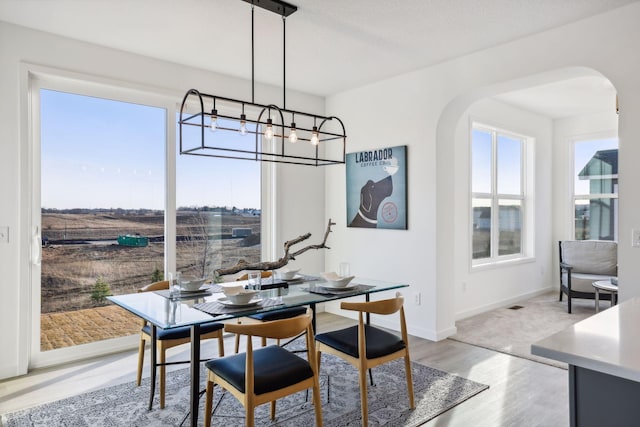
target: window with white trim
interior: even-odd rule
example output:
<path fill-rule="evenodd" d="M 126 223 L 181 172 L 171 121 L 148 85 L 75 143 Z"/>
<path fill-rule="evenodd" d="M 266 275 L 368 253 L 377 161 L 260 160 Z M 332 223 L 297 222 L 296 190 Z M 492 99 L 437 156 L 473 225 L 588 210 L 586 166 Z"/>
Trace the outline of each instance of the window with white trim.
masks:
<path fill-rule="evenodd" d="M 574 142 L 573 216 L 574 236 L 575 240 L 618 240 L 618 138 L 601 138 L 599 139 L 578 140 Z"/>
<path fill-rule="evenodd" d="M 527 144 L 530 138 L 489 126 L 473 123 L 471 134 L 471 220 L 472 227 L 471 246 L 471 257 L 474 265 L 491 263 L 506 260 L 521 258 L 527 256 L 525 240 L 527 224 L 527 189 L 526 182 Z"/>

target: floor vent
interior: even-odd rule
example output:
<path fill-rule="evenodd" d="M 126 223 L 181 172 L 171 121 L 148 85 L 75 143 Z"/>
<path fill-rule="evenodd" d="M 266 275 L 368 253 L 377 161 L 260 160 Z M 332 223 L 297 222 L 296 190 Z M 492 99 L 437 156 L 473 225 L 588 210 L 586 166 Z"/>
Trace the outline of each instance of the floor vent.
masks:
<path fill-rule="evenodd" d="M 510 307 L 507 309 L 514 310 L 518 310 L 524 308 L 524 307 L 519 305 L 515 305 Z"/>

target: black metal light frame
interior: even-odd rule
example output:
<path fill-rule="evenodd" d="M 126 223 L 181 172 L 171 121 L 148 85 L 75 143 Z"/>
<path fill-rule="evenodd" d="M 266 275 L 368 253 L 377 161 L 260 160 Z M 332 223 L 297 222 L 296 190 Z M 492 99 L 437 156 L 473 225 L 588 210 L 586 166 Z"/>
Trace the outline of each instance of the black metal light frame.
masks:
<path fill-rule="evenodd" d="M 252 102 L 203 93 L 195 89 L 190 89 L 183 98 L 180 110 L 179 131 L 179 142 L 180 154 L 235 159 L 317 166 L 344 164 L 346 157 L 346 131 L 343 123 L 338 117 L 321 115 L 286 109 L 286 68 L 283 64 L 283 107 L 281 108 L 274 104 L 265 105 L 254 102 L 255 85 L 254 72 L 254 19 L 253 7 L 257 6 L 283 16 L 283 63 L 285 59 L 286 32 L 285 18 L 296 11 L 297 7 L 280 0 L 242 0 L 252 5 L 251 39 L 252 51 Z M 207 125 L 204 117 L 256 124 L 254 129 L 246 132 L 255 135 L 255 144 L 250 150 L 246 144 L 237 148 L 211 145 L 206 139 Z M 272 110 L 275 114 L 275 120 L 273 124 L 274 133 L 272 151 L 264 150 L 262 126 L 267 126 L 267 120 L 272 118 Z M 341 143 L 340 157 L 335 159 L 320 157 L 320 146 L 331 142 Z M 187 147 L 183 140 L 183 130 L 190 126 L 199 127 L 200 142 Z M 231 132 L 238 132 L 240 128 L 218 126 L 216 133 Z M 313 133 L 317 134 L 318 144 L 309 147 L 297 148 L 306 143 L 309 144 Z M 238 116 L 228 113 L 224 114 L 217 111 L 220 105 L 233 112 L 242 111 L 242 115 Z M 297 144 L 289 142 L 288 138 L 293 129 L 299 135 Z M 300 151 L 312 150 L 314 155 L 300 155 Z M 304 121 L 303 126 L 296 124 L 296 116 Z M 205 110 L 205 106 L 214 106 L 210 113 Z M 193 111 L 199 105 L 199 111 L 189 112 L 190 105 Z M 338 123 L 328 130 L 329 123 Z M 247 109 L 255 114 L 245 114 Z M 189 102 L 193 97 L 197 102 Z"/>

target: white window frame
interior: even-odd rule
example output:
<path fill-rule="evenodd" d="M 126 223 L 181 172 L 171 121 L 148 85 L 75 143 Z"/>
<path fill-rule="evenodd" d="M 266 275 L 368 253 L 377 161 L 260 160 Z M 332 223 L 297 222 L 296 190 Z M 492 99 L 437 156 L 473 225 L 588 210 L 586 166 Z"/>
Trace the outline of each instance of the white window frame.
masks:
<path fill-rule="evenodd" d="M 184 94 L 168 90 L 164 91 L 155 88 L 32 64 L 23 63 L 21 67 L 23 97 L 27 100 L 24 112 L 27 119 L 25 125 L 28 135 L 28 165 L 22 177 L 30 189 L 29 204 L 29 236 L 23 240 L 31 242 L 30 250 L 22 255 L 25 265 L 29 265 L 30 285 L 29 297 L 20 305 L 28 324 L 21 325 L 22 331 L 19 346 L 20 360 L 29 360 L 28 369 L 44 367 L 134 348 L 139 344 L 138 334 L 43 352 L 40 351 L 41 271 L 39 260 L 41 247 L 40 236 L 41 215 L 40 182 L 41 153 L 40 148 L 40 88 L 162 108 L 166 110 L 165 187 L 165 240 L 164 271 L 176 270 L 176 165 L 175 156 L 177 144 L 176 125 L 175 119 Z M 263 258 L 271 259 L 275 249 L 275 210 L 277 205 L 275 201 L 276 167 L 262 164 L 261 208 L 263 240 L 261 249 Z"/>
<path fill-rule="evenodd" d="M 502 263 L 520 261 L 533 257 L 533 205 L 532 201 L 533 187 L 533 156 L 534 138 L 482 122 L 471 120 L 469 128 L 469 195 L 469 257 L 472 269 L 482 267 L 498 265 Z M 521 144 L 520 185 L 520 195 L 497 193 L 497 147 L 498 135 L 520 140 Z M 499 247 L 499 200 L 515 200 L 520 201 L 522 214 L 521 225 L 521 239 L 520 252 L 515 254 L 498 255 Z M 473 175 L 472 171 L 473 165 L 473 130 L 490 133 L 492 138 L 491 165 L 491 193 L 473 192 Z M 473 259 L 473 203 L 474 199 L 490 200 L 491 208 L 491 234 L 490 238 L 491 254 L 488 258 Z"/>

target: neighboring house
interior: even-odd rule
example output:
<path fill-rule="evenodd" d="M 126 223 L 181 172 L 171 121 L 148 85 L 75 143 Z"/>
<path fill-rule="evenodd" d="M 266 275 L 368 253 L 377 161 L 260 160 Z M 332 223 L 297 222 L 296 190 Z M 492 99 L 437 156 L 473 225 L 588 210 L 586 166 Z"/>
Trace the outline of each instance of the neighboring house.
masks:
<path fill-rule="evenodd" d="M 598 150 L 578 174 L 579 180 L 589 180 L 589 194 L 593 195 L 597 195 L 601 194 L 605 195 L 618 193 L 618 149 Z M 594 198 L 590 199 L 588 212 L 584 213 L 583 217 L 589 228 L 589 235 L 591 239 L 610 240 L 617 240 L 616 231 L 616 226 L 618 207 L 618 198 Z"/>

